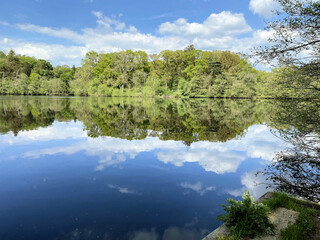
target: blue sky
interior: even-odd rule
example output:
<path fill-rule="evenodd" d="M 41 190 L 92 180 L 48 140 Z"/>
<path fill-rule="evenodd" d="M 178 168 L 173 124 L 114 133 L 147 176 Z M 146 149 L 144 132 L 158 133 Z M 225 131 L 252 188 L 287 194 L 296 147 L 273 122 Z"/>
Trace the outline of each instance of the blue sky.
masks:
<path fill-rule="evenodd" d="M 149 53 L 158 53 L 165 49 L 182 49 L 192 42 L 198 49 L 208 50 L 218 49 L 239 52 L 247 52 L 252 47 L 266 44 L 271 33 L 264 30 L 265 22 L 272 16 L 271 11 L 275 6 L 274 0 L 226 0 L 222 1 L 214 0 L 156 0 L 152 1 L 142 0 L 131 1 L 126 0 L 2 0 L 0 11 L 0 50 L 14 49 L 18 53 L 33 56 L 51 61 L 55 65 L 60 64 L 79 65 L 86 52 L 93 50 L 100 52 L 110 52 L 128 49 L 137 50 L 143 50 Z"/>

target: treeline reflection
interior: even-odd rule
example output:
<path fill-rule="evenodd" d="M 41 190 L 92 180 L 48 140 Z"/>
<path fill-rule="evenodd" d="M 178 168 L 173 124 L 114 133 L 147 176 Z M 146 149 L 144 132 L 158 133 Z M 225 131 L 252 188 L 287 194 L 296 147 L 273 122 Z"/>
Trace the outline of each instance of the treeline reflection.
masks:
<path fill-rule="evenodd" d="M 107 136 L 129 140 L 144 139 L 151 136 L 157 137 L 161 140 L 171 140 L 182 141 L 188 146 L 197 141 L 223 142 L 243 137 L 250 125 L 259 124 L 267 124 L 275 135 L 288 143 L 288 148 L 282 152 L 278 152 L 273 160 L 260 174 L 264 174 L 272 182 L 272 186 L 278 190 L 283 191 L 315 201 L 320 201 L 320 101 L 283 100 L 279 101 L 273 100 L 255 101 L 251 100 L 201 99 L 173 99 L 166 100 L 162 99 L 118 98 L 59 98 L 37 97 L 0 97 L 0 133 L 4 134 L 11 131 L 17 136 L 20 131 L 31 130 L 52 125 L 54 121 L 82 121 L 84 130 L 89 137 Z"/>
<path fill-rule="evenodd" d="M 224 142 L 242 136 L 251 125 L 268 121 L 268 114 L 274 106 L 268 101 L 236 100 L 175 100 L 124 98 L 58 98 L 36 97 L 1 97 L 0 102 L 0 132 L 5 133 L 12 131 L 16 136 L 20 131 L 49 126 L 55 121 L 65 121 L 78 120 L 84 123 L 84 129 L 90 137 L 108 136 L 130 140 L 137 139 L 143 139 L 149 136 L 156 136 L 163 140 L 179 140 L 188 145 L 197 141 L 213 141 Z"/>

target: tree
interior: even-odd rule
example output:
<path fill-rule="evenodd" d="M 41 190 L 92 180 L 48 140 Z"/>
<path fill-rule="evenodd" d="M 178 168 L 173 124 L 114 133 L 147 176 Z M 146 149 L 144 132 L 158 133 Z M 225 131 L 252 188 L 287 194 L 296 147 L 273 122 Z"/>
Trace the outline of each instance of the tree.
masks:
<path fill-rule="evenodd" d="M 0 51 L 0 60 L 2 58 L 6 58 L 6 56 L 4 52 L 2 51 Z"/>
<path fill-rule="evenodd" d="M 5 71 L 7 76 L 12 77 L 17 77 L 20 71 L 19 60 L 19 58 L 18 58 L 13 50 L 10 50 L 7 56 L 6 60 L 6 64 Z"/>
<path fill-rule="evenodd" d="M 318 100 L 308 101 L 297 99 L 292 101 L 282 101 L 276 102 L 275 112 L 271 118 L 272 122 L 270 126 L 274 135 L 286 142 L 288 147 L 283 151 L 277 153 L 272 163 L 266 167 L 266 169 L 260 173 L 264 174 L 272 182 L 272 186 L 278 191 L 282 191 L 313 201 L 319 201 L 320 197 L 320 139 L 319 135 L 320 131 L 320 104 Z"/>
<path fill-rule="evenodd" d="M 262 47 L 254 49 L 254 55 L 258 56 L 259 60 L 271 64 L 277 63 L 281 66 L 287 66 L 291 68 L 290 74 L 283 75 L 279 82 L 284 88 L 288 88 L 300 93 L 305 97 L 312 97 L 319 96 L 320 92 L 320 54 L 319 56 L 320 48 L 320 2 L 313 0 L 277 0 L 281 10 L 276 11 L 276 20 L 269 23 L 266 29 L 272 31 L 273 35 L 269 40 L 272 46 Z"/>
<path fill-rule="evenodd" d="M 194 50 L 196 50 L 193 44 L 191 44 L 187 46 L 186 47 L 184 50 L 186 52 L 190 52 Z"/>
<path fill-rule="evenodd" d="M 32 95 L 37 94 L 41 93 L 39 92 L 41 84 L 41 77 L 40 75 L 36 73 L 32 73 L 30 76 L 29 80 L 28 93 Z"/>
<path fill-rule="evenodd" d="M 277 19 L 275 21 L 268 23 L 266 29 L 272 31 L 273 35 L 269 40 L 272 44 L 271 46 L 256 48 L 255 52 L 260 58 L 262 60 L 269 63 L 276 59 L 280 64 L 289 65 L 293 64 L 298 65 L 316 61 L 319 62 L 320 42 L 320 17 L 319 19 L 320 11 L 320 2 L 312 0 L 277 0 L 280 6 L 280 10 L 276 12 Z"/>
<path fill-rule="evenodd" d="M 20 75 L 20 76 L 18 84 L 18 90 L 19 94 L 28 94 L 28 82 L 29 80 L 27 75 L 23 73 L 21 74 Z"/>
<path fill-rule="evenodd" d="M 54 74 L 52 72 L 53 68 L 51 64 L 45 60 L 41 59 L 38 59 L 36 63 L 33 68 L 32 73 L 36 73 L 40 75 L 41 76 L 50 77 Z"/>

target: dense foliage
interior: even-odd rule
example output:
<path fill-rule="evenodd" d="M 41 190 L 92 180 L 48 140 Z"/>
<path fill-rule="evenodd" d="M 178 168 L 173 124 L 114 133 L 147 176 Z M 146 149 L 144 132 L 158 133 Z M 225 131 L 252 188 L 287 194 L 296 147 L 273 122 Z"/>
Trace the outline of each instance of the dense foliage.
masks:
<path fill-rule="evenodd" d="M 77 71 L 73 87 L 74 93 L 79 95 L 132 96 L 164 96 L 209 97 L 252 97 L 254 94 L 254 82 L 257 71 L 247 63 L 247 61 L 236 54 L 226 51 L 204 51 L 196 50 L 191 46 L 183 50 L 171 51 L 167 50 L 163 51 L 158 55 L 152 55 L 148 56 L 145 52 L 139 51 L 134 52 L 130 50 L 116 53 L 99 54 L 95 52 L 89 52 L 83 62 L 82 68 Z"/>
<path fill-rule="evenodd" d="M 228 227 L 229 226 L 233 236 L 237 238 L 246 237 L 251 237 L 259 236 L 265 234 L 272 234 L 273 227 L 268 218 L 267 213 L 269 212 L 269 208 L 265 205 L 261 203 L 255 203 L 253 197 L 250 196 L 247 190 L 243 195 L 243 200 L 237 201 L 233 199 L 227 199 L 227 203 L 230 205 L 223 205 L 226 214 L 218 216 L 218 219 L 224 221 Z"/>
<path fill-rule="evenodd" d="M 283 76 L 289 76 L 289 73 L 294 73 L 293 68 L 284 68 L 276 69 L 269 73 L 254 69 L 246 59 L 235 53 L 227 51 L 203 51 L 194 49 L 192 45 L 183 50 L 172 51 L 166 50 L 158 54 L 148 55 L 142 51 L 126 51 L 111 53 L 88 52 L 82 62 L 82 67 L 77 68 L 65 66 L 58 66 L 54 67 L 47 61 L 30 57 L 17 55 L 11 50 L 7 55 L 0 51 L 0 94 L 45 95 L 116 96 L 138 96 L 205 97 L 217 97 L 222 98 L 226 97 L 239 98 L 274 98 L 311 97 L 315 96 L 301 91 L 299 87 L 293 84 L 289 87 L 282 83 Z"/>
<path fill-rule="evenodd" d="M 12 50 L 6 54 L 0 51 L 0 94 L 30 95 L 57 95 L 70 93 L 70 82 L 74 77 L 75 67 L 71 68 L 67 66 L 57 66 L 54 68 L 48 61 L 41 59 L 37 59 L 32 57 L 16 55 Z"/>
<path fill-rule="evenodd" d="M 276 16 L 268 23 L 267 28 L 272 33 L 272 37 L 269 39 L 270 45 L 254 49 L 254 54 L 259 57 L 259 62 L 262 61 L 284 67 L 284 73 L 279 79 L 279 83 L 285 89 L 291 89 L 296 91 L 300 95 L 312 97 L 319 96 L 320 88 L 320 62 L 319 58 L 320 42 L 320 34 L 319 30 L 320 20 L 320 2 L 313 0 L 274 0 L 278 3 L 279 9 L 276 13 Z"/>

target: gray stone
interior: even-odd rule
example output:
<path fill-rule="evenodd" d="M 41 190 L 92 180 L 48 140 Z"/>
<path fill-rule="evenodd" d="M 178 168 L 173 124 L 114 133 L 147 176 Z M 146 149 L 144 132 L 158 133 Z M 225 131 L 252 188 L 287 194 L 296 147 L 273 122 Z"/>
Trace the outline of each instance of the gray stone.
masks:
<path fill-rule="evenodd" d="M 205 237 L 203 240 L 213 240 L 215 239 L 220 235 L 228 236 L 232 234 L 231 233 L 230 229 L 224 224 L 222 225 L 218 228 Z"/>

